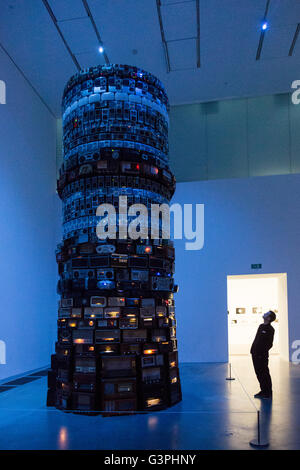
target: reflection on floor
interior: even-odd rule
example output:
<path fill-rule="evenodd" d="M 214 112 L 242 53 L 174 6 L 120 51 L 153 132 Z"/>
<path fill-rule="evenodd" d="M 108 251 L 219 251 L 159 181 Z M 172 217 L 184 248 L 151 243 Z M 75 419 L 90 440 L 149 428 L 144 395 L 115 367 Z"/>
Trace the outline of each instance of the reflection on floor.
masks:
<path fill-rule="evenodd" d="M 258 388 L 249 356 L 234 356 L 232 360 L 234 381 L 226 381 L 228 369 L 227 364 L 181 364 L 181 375 L 183 391 L 183 402 L 165 411 L 148 414 L 106 418 L 65 413 L 45 406 L 46 392 L 46 377 L 5 390 L 0 393 L 0 449 L 103 449 L 114 450 L 117 442 L 118 449 L 148 449 L 152 450 L 169 449 L 249 449 L 249 441 L 256 437 L 256 423 L 257 413 L 255 406 L 261 410 L 263 431 L 270 443 L 269 449 L 300 449 L 300 367 L 281 361 L 275 356 L 271 357 L 271 370 L 274 386 L 274 397 L 272 403 L 252 399 Z"/>

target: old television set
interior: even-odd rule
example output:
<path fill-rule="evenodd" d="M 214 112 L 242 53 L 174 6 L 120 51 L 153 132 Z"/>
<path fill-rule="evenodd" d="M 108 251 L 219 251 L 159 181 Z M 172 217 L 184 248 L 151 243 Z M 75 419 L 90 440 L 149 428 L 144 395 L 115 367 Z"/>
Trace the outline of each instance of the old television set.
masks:
<path fill-rule="evenodd" d="M 150 367 L 148 368 L 142 369 L 142 381 L 147 384 L 157 383 L 161 381 L 162 377 L 162 372 L 160 367 Z"/>
<path fill-rule="evenodd" d="M 103 379 L 102 386 L 102 394 L 105 399 L 111 399 L 130 398 L 135 397 L 136 391 L 136 378 L 127 379 L 123 379 L 117 378 L 119 379 Z"/>
<path fill-rule="evenodd" d="M 73 330 L 72 333 L 73 343 L 76 344 L 93 344 L 94 340 L 94 331 L 92 330 L 82 329 L 80 330 Z"/>
<path fill-rule="evenodd" d="M 135 357 L 127 356 L 114 356 L 106 357 L 102 356 L 101 361 L 101 372 L 102 376 L 109 377 L 128 377 L 136 375 L 136 361 Z"/>
<path fill-rule="evenodd" d="M 111 329 L 107 330 L 96 330 L 95 333 L 95 343 L 98 344 L 109 343 L 113 343 L 120 342 L 120 331 L 116 329 Z"/>
<path fill-rule="evenodd" d="M 147 340 L 147 330 L 145 329 L 139 329 L 135 330 L 123 330 L 123 342 L 126 343 L 142 342 Z"/>
<path fill-rule="evenodd" d="M 75 372 L 89 374 L 95 374 L 96 372 L 96 358 L 94 357 L 75 357 Z"/>

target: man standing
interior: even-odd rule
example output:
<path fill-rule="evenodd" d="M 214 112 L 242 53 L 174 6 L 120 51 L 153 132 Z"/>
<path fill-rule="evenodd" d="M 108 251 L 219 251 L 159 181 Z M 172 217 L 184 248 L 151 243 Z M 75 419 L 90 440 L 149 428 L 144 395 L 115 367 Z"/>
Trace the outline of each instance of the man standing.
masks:
<path fill-rule="evenodd" d="M 261 387 L 261 391 L 253 396 L 256 398 L 268 399 L 272 398 L 272 382 L 268 367 L 269 355 L 269 350 L 272 348 L 274 335 L 274 328 L 270 325 L 276 318 L 276 314 L 272 311 L 268 311 L 263 315 L 264 323 L 260 325 L 252 345 L 250 352 L 252 356 L 253 363 L 256 375 Z"/>

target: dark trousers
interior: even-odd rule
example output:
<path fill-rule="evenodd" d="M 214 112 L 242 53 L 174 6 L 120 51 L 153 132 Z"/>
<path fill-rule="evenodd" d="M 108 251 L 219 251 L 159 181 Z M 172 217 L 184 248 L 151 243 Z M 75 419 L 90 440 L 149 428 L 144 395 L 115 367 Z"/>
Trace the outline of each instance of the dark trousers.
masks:
<path fill-rule="evenodd" d="M 258 380 L 260 384 L 261 390 L 262 393 L 266 395 L 271 395 L 272 393 L 272 383 L 268 365 L 269 358 L 267 353 L 266 355 L 260 356 L 256 355 L 252 355 L 252 358 L 255 371 Z"/>

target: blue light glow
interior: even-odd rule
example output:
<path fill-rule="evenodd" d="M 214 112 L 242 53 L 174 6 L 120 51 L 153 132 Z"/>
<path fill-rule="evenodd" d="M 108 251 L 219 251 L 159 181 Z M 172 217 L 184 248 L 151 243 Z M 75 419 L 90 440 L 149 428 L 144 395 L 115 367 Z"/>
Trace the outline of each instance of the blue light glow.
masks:
<path fill-rule="evenodd" d="M 261 26 L 261 29 L 264 31 L 268 29 L 268 23 L 267 22 L 263 22 Z"/>
<path fill-rule="evenodd" d="M 103 54 L 104 50 L 103 46 L 99 46 L 99 49 L 98 49 L 101 54 L 102 52 Z"/>

